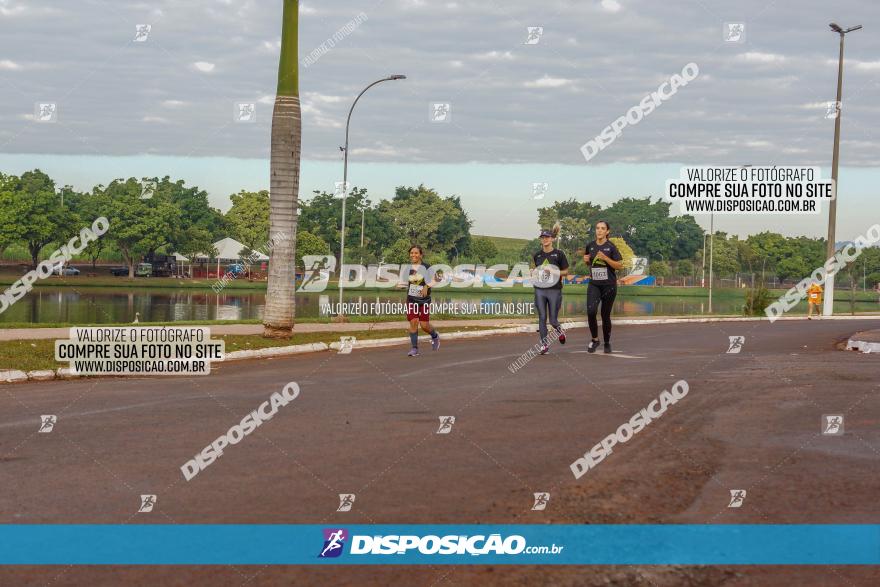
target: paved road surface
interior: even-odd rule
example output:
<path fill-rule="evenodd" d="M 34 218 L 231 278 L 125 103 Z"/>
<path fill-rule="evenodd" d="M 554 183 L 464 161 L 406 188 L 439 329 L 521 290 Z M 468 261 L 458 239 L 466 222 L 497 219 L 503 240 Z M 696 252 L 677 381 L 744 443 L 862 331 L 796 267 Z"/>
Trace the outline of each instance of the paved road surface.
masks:
<path fill-rule="evenodd" d="M 230 363 L 201 378 L 119 378 L 0 386 L 0 523 L 880 523 L 880 357 L 836 350 L 850 333 L 877 328 L 873 320 L 805 321 L 617 326 L 613 356 L 585 354 L 585 330 L 572 331 L 569 342 L 512 374 L 506 367 L 537 340 L 528 334 L 449 342 L 412 360 L 398 347 Z M 0 585 L 195 585 L 462 585 L 466 584 L 655 585 L 869 585 L 880 579 L 877 569 L 858 567 L 819 568 L 573 567 L 300 568 L 248 567 L 0 568 Z M 291 380 L 300 383 L 301 396 L 192 480 L 186 483 L 178 467 Z M 679 379 L 689 381 L 688 396 L 577 481 L 568 465 Z M 846 415 L 844 436 L 820 435 L 820 418 L 827 413 Z M 158 506 L 151 514 L 136 514 L 140 494 L 158 494 Z M 352 512 L 336 513 L 339 492 L 358 495 Z M 546 512 L 530 512 L 535 491 L 551 492 Z M 41 413 L 59 416 L 53 433 L 37 434 Z M 728 509 L 730 488 L 748 490 L 743 508 Z M 437 435 L 440 415 L 457 417 L 451 434 Z M 746 336 L 741 353 L 728 354 L 729 336 Z"/>

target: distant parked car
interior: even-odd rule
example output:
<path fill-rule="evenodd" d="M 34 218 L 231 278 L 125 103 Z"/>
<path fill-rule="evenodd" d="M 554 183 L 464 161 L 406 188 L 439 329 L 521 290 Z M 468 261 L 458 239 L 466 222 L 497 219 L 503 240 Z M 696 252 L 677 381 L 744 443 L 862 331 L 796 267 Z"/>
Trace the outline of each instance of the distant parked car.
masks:
<path fill-rule="evenodd" d="M 139 263 L 135 270 L 135 277 L 151 277 L 153 273 L 153 269 L 152 264 L 148 263 Z"/>
<path fill-rule="evenodd" d="M 76 276 L 80 275 L 80 272 L 77 268 L 70 267 L 57 266 L 53 268 L 53 274 L 57 275 L 72 276 Z"/>
<path fill-rule="evenodd" d="M 128 268 L 124 267 L 115 267 L 117 268 L 112 268 L 110 271 L 113 276 L 127 276 L 128 274 Z"/>

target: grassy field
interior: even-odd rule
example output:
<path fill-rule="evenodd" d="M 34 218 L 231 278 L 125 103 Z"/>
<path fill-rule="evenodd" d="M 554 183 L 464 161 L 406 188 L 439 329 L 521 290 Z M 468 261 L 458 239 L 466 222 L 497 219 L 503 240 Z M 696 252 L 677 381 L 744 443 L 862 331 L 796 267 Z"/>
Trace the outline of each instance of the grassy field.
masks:
<path fill-rule="evenodd" d="M 319 342 L 329 343 L 338 342 L 342 335 L 354 336 L 359 340 L 400 337 L 405 336 L 405 330 L 395 331 L 381 330 L 373 331 L 300 333 L 295 333 L 292 339 L 286 340 L 266 339 L 259 335 L 214 335 L 211 339 L 224 339 L 226 352 L 241 350 L 252 350 L 264 348 Z M 48 369 L 55 369 L 68 366 L 68 362 L 56 362 L 54 358 L 54 340 L 27 340 L 23 341 L 0 341 L 0 369 L 15 369 L 25 371 Z M 443 332 L 457 332 L 490 329 L 485 326 L 465 326 L 444 329 Z"/>

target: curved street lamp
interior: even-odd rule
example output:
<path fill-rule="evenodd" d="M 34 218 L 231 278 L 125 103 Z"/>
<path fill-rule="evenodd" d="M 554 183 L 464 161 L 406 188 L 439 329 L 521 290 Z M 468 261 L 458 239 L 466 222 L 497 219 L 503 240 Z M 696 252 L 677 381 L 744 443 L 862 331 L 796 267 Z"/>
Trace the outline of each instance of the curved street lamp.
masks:
<path fill-rule="evenodd" d="M 342 273 L 342 269 L 344 262 L 345 230 L 347 187 L 347 169 L 349 145 L 349 129 L 351 117 L 355 106 L 363 94 L 372 87 L 382 82 L 406 79 L 405 75 L 396 74 L 375 81 L 364 88 L 358 95 L 354 101 L 349 111 L 346 126 L 346 135 L 345 146 L 340 148 L 344 154 L 344 171 L 342 188 L 343 192 L 342 198 L 342 216 L 339 271 L 339 304 L 340 310 L 339 317 L 343 316 L 341 311 L 343 298 Z"/>

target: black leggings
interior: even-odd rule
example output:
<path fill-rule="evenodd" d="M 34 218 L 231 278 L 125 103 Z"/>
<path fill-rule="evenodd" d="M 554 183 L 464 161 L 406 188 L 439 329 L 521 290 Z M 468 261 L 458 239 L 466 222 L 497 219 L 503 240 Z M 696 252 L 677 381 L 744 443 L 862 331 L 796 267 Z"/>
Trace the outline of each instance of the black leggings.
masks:
<path fill-rule="evenodd" d="M 611 317 L 611 313 L 617 290 L 616 283 L 602 284 L 598 284 L 591 281 L 588 286 L 587 305 L 587 313 L 588 323 L 592 339 L 598 340 L 598 333 L 597 312 L 601 301 L 601 311 L 603 336 L 605 343 L 609 343 L 612 328 Z"/>

